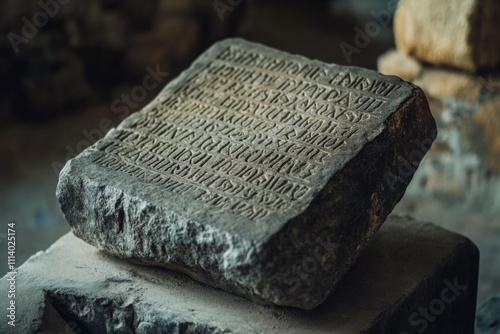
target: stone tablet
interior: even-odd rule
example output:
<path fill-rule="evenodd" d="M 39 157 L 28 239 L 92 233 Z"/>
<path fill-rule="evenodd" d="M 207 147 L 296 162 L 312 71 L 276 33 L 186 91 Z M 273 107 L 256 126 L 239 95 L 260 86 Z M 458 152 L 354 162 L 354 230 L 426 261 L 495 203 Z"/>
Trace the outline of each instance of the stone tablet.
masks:
<path fill-rule="evenodd" d="M 435 124 L 422 91 L 414 85 L 364 69 L 324 64 L 241 40 L 226 40 L 213 46 L 179 77 L 171 82 L 153 102 L 108 133 L 105 138 L 68 163 L 61 173 L 57 193 L 62 209 L 76 236 L 109 253 L 143 264 L 162 266 L 186 273 L 203 282 L 261 301 L 307 309 L 315 308 L 329 295 L 402 196 L 417 166 L 435 137 Z"/>
<path fill-rule="evenodd" d="M 479 253 L 473 243 L 466 238 L 433 225 L 391 215 L 332 295 L 319 307 L 311 311 L 306 311 L 283 307 L 264 306 L 197 283 L 183 275 L 159 269 L 133 265 L 104 254 L 68 233 L 46 251 L 38 253 L 19 268 L 16 280 L 19 293 L 16 294 L 17 318 L 16 327 L 8 326 L 6 320 L 0 322 L 0 333 L 18 334 L 33 333 L 145 333 L 250 334 L 264 333 L 283 334 L 406 334 L 410 333 L 449 334 L 473 334 L 479 261 Z M 0 279 L 0 292 L 8 291 L 10 275 Z M 0 309 L 7 310 L 9 298 L 0 298 Z M 487 331 L 480 334 L 491 334 L 499 332 Z"/>

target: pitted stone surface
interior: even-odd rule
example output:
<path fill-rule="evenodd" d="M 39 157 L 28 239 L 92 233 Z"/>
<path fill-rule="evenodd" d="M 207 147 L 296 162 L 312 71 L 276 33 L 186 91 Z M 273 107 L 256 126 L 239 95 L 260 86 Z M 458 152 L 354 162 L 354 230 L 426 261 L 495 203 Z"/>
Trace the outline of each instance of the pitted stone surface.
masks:
<path fill-rule="evenodd" d="M 63 211 L 75 235 L 100 249 L 120 257 L 146 264 L 162 266 L 184 272 L 201 281 L 257 300 L 309 309 L 316 307 L 328 296 L 400 199 L 418 164 L 435 137 L 435 124 L 422 91 L 414 85 L 364 69 L 324 64 L 241 40 L 226 40 L 213 46 L 177 79 L 171 82 L 153 102 L 108 133 L 106 137 L 68 163 L 61 173 L 57 193 Z"/>
<path fill-rule="evenodd" d="M 379 231 L 334 293 L 319 307 L 311 311 L 261 305 L 193 281 L 187 276 L 170 271 L 131 264 L 109 256 L 69 234 L 63 237 L 45 252 L 35 255 L 18 269 L 17 281 L 18 293 L 16 297 L 18 316 L 16 327 L 8 328 L 5 320 L 0 323 L 1 333 L 166 333 L 300 334 L 355 334 L 433 333 L 473 334 L 474 324 L 478 261 L 478 250 L 468 239 L 428 223 L 423 223 L 405 217 L 391 216 Z M 0 279 L 0 291 L 7 291 L 7 277 Z M 0 308 L 5 310 L 7 298 L 0 298 Z M 421 308 L 429 312 L 427 321 L 424 315 L 418 313 Z M 441 310 L 442 295 L 447 302 Z"/>

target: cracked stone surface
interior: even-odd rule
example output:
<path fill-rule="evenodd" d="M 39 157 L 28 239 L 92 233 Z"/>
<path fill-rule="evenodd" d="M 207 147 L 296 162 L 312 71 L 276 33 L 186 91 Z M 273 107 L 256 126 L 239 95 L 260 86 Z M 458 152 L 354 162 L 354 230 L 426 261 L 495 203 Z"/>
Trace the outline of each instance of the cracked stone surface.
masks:
<path fill-rule="evenodd" d="M 168 268 L 185 273 L 198 280 L 254 300 L 312 310 L 327 298 L 401 198 L 418 165 L 436 136 L 435 123 L 424 94 L 418 87 L 399 79 L 363 69 L 323 63 L 233 38 L 214 45 L 178 78 L 174 80 L 144 109 L 125 120 L 102 140 L 68 163 L 61 172 L 57 192 L 62 211 L 77 237 L 113 255 L 139 263 Z"/>
<path fill-rule="evenodd" d="M 420 222 L 406 216 L 393 216 L 388 219 L 334 293 L 319 307 L 311 311 L 259 304 L 198 282 L 182 274 L 160 268 L 132 264 L 101 252 L 69 233 L 60 239 L 46 251 L 37 253 L 19 268 L 16 279 L 17 289 L 16 302 L 18 315 L 16 327 L 7 327 L 6 321 L 0 322 L 0 332 L 5 333 L 140 333 L 235 333 L 248 334 L 257 333 L 298 334 L 308 333 L 371 334 L 418 333 L 425 329 L 425 333 L 473 334 L 477 285 L 478 249 L 466 238 L 431 224 Z M 426 316 L 433 320 L 428 322 L 418 313 L 421 308 L 432 312 Z M 7 291 L 7 276 L 0 280 L 0 291 Z M 1 298 L 0 309 L 6 309 L 7 298 Z"/>

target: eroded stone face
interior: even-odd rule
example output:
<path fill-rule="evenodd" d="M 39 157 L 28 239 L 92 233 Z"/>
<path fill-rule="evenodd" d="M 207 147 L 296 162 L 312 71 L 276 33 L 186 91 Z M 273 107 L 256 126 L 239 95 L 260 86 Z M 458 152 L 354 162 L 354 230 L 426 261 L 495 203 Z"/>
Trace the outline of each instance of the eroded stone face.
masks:
<path fill-rule="evenodd" d="M 324 64 L 241 40 L 227 40 L 213 46 L 141 112 L 131 116 L 99 142 L 68 163 L 61 173 L 57 193 L 63 212 L 78 237 L 115 255 L 141 263 L 163 266 L 184 272 L 199 280 L 261 301 L 309 309 L 316 306 L 326 298 L 401 197 L 418 164 L 435 137 L 435 125 L 422 90 L 395 77 L 387 77 L 365 69 Z"/>

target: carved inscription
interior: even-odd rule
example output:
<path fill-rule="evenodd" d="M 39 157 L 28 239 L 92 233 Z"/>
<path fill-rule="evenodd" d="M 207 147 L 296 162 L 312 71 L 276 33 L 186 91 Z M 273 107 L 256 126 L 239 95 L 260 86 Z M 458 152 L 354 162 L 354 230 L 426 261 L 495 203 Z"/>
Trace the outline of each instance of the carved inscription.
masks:
<path fill-rule="evenodd" d="M 262 54 L 237 47 L 229 47 L 196 71 L 192 71 L 175 89 L 166 90 L 159 98 L 160 103 L 139 115 L 134 121 L 116 132 L 97 150 L 104 152 L 93 159 L 96 164 L 127 174 L 144 182 L 155 184 L 170 192 L 210 205 L 212 211 L 223 211 L 246 217 L 251 220 L 261 219 L 273 213 L 283 212 L 298 204 L 310 192 L 317 170 L 332 161 L 336 152 L 346 145 L 352 137 L 362 135 L 364 124 L 380 116 L 376 111 L 388 101 L 388 96 L 399 87 L 387 82 L 362 77 L 340 70 L 333 74 L 315 63 Z"/>

